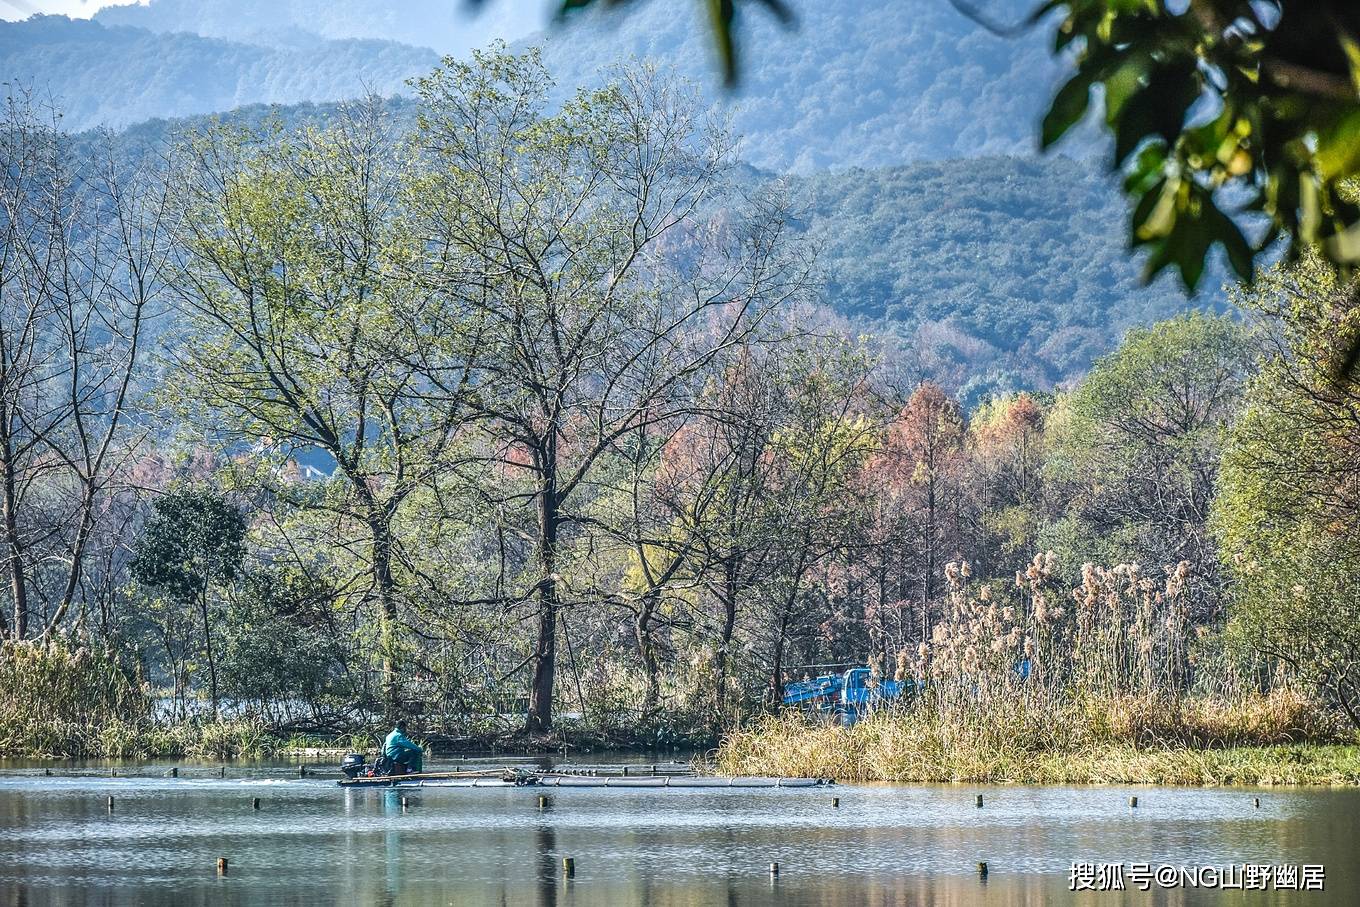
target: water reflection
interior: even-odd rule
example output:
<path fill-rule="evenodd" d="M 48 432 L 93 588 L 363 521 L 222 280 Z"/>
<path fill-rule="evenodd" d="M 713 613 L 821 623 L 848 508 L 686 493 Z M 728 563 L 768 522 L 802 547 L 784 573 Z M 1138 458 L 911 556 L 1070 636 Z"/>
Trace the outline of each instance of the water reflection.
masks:
<path fill-rule="evenodd" d="M 558 854 L 557 837 L 553 825 L 545 820 L 536 825 L 534 832 L 535 855 L 538 882 L 536 903 L 542 907 L 556 907 L 558 900 L 557 896 L 559 880 L 558 875 Z"/>
<path fill-rule="evenodd" d="M 916 905 L 935 907 L 1069 903 L 1099 905 L 1360 904 L 1356 841 L 1360 841 L 1360 790 L 1237 790 L 997 787 L 988 791 L 984 810 L 973 806 L 975 790 L 960 786 L 840 787 L 838 810 L 824 790 L 471 789 L 343 790 L 324 778 L 299 780 L 286 766 L 233 767 L 224 780 L 208 765 L 167 780 L 161 765 L 49 778 L 31 769 L 0 771 L 0 907 L 238 904 L 479 905 L 715 904 Z M 1070 893 L 1067 868 L 1078 860 L 1096 862 L 1325 864 L 1328 882 L 1323 893 L 1173 891 Z M 575 879 L 563 878 L 562 856 L 576 860 Z M 216 876 L 216 857 L 231 859 L 228 876 Z M 975 873 L 979 859 L 991 866 L 985 883 Z M 1129 793 L 1139 794 L 1139 809 L 1126 808 Z M 103 806 L 108 795 L 117 798 L 113 814 Z M 771 861 L 782 865 L 778 878 L 767 872 Z"/>

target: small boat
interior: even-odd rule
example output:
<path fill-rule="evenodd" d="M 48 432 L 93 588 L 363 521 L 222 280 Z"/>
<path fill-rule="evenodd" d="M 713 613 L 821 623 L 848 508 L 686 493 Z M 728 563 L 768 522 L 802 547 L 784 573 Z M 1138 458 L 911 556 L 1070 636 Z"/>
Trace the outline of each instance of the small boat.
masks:
<path fill-rule="evenodd" d="M 817 778 L 735 777 L 700 776 L 689 770 L 659 770 L 653 765 L 650 774 L 629 774 L 629 767 L 622 766 L 599 769 L 532 770 L 518 767 L 507 767 L 435 772 L 395 773 L 390 763 L 381 759 L 372 765 L 366 764 L 362 755 L 352 754 L 346 757 L 341 767 L 346 777 L 337 783 L 343 787 L 468 787 L 497 786 L 644 788 L 788 788 L 811 787 L 835 784 L 834 780 Z"/>

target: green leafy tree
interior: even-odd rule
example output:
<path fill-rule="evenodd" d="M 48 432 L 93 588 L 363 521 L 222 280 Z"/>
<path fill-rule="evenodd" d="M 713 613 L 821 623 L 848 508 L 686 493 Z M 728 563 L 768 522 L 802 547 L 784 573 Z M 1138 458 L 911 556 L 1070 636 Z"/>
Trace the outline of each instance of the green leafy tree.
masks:
<path fill-rule="evenodd" d="M 1102 91 L 1105 123 L 1115 138 L 1114 164 L 1127 167 L 1126 190 L 1136 203 L 1131 225 L 1134 244 L 1149 247 L 1148 273 L 1175 265 L 1190 288 L 1198 284 L 1210 245 L 1220 244 L 1239 277 L 1251 281 L 1255 257 L 1283 237 L 1293 257 L 1312 246 L 1333 262 L 1349 267 L 1360 260 L 1360 209 L 1339 190 L 1344 181 L 1360 171 L 1360 9 L 1345 0 L 1251 2 L 1247 0 L 1198 0 L 1178 5 L 1159 0 L 1052 0 L 1037 9 L 1036 19 L 1059 11 L 1054 52 L 1076 52 L 1077 72 L 1058 92 L 1043 125 L 1043 144 L 1051 145 L 1083 117 L 1097 85 Z M 1247 200 L 1240 213 L 1260 212 L 1269 226 L 1249 241 L 1244 231 L 1245 218 L 1224 210 L 1231 191 Z"/>
<path fill-rule="evenodd" d="M 244 573 L 227 603 L 221 661 L 222 689 L 236 701 L 254 703 L 278 725 L 295 716 L 297 704 L 305 704 L 309 711 L 303 718 L 316 726 L 326 726 L 336 712 L 346 713 L 353 707 L 353 686 L 348 670 L 347 633 L 336 623 L 333 608 L 336 592 L 325 583 L 297 569 L 279 568 Z"/>
<path fill-rule="evenodd" d="M 1218 557 L 1208 523 L 1224 436 L 1236 415 L 1255 361 L 1249 330 L 1232 318 L 1193 314 L 1132 332 L 1118 350 L 1101 359 L 1088 377 L 1050 416 L 1049 438 L 1054 450 L 1044 467 L 1055 499 L 1068 501 L 1059 521 L 1045 532 L 1047 544 L 1059 551 L 1061 561 L 1071 570 L 1084 561 L 1167 565 L 1188 561 L 1202 581 L 1214 578 Z M 1218 605 L 1212 598 L 1199 604 L 1210 611 Z"/>
<path fill-rule="evenodd" d="M 1232 637 L 1250 653 L 1287 666 L 1295 676 L 1317 687 L 1360 727 L 1360 589 L 1355 582 L 1360 566 L 1360 381 L 1334 381 L 1327 364 L 1348 332 L 1360 324 L 1360 312 L 1352 306 L 1355 282 L 1339 279 L 1332 268 L 1315 256 L 1296 265 L 1268 270 L 1252 290 L 1238 292 L 1239 303 L 1265 320 L 1269 344 L 1262 372 L 1250 385 L 1245 408 L 1226 449 L 1214 517 L 1234 584 Z"/>
<path fill-rule="evenodd" d="M 775 558 L 770 576 L 758 590 L 768 613 L 766 632 L 770 652 L 765 701 L 777 704 L 787 678 L 789 651 L 815 633 L 821 593 L 813 586 L 817 568 L 850 545 L 864 514 L 852 490 L 877 441 L 875 422 L 866 414 L 871 405 L 866 386 L 871 363 L 863 352 L 844 342 L 826 340 L 785 346 L 770 371 L 778 419 L 763 455 L 772 461 L 762 528 L 773 541 Z"/>
<path fill-rule="evenodd" d="M 175 284 L 185 332 L 171 347 L 174 378 L 165 395 L 183 419 L 224 443 L 249 443 L 269 463 L 311 452 L 335 464 L 330 479 L 312 483 L 258 475 L 288 504 L 332 518 L 331 541 L 358 567 L 356 585 L 376 628 L 385 712 L 400 711 L 401 607 L 404 590 L 402 540 L 394 530 L 400 510 L 417 490 L 433 487 L 453 472 L 460 456 L 460 432 L 470 415 L 466 402 L 481 315 L 436 284 L 447 262 L 437 244 L 425 244 L 410 218 L 417 177 L 399 150 L 396 130 L 380 103 L 371 101 L 346 110 L 324 130 L 209 126 L 191 135 L 180 149 L 173 190 L 183 262 Z"/>
<path fill-rule="evenodd" d="M 154 502 L 151 515 L 136 543 L 135 555 L 130 564 L 131 575 L 138 584 L 154 594 L 163 595 L 182 608 L 196 610 L 201 621 L 205 656 L 208 665 L 210 698 L 215 714 L 219 705 L 219 676 L 213 638 L 215 591 L 235 580 L 240 573 L 245 556 L 246 523 L 242 512 L 217 492 L 204 488 L 181 488 L 165 494 Z"/>

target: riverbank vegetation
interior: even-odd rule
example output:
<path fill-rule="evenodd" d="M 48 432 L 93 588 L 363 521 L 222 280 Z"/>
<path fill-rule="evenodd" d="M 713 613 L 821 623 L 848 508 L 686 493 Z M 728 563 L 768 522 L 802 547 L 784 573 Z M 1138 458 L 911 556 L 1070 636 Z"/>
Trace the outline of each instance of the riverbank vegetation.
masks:
<path fill-rule="evenodd" d="M 1076 755 L 1135 774 L 1168 747 L 1199 754 L 1222 777 L 1236 758 L 1259 764 L 1354 734 L 1360 698 L 1360 547 L 1360 386 L 1332 364 L 1356 329 L 1355 285 L 1312 259 L 1266 273 L 1230 316 L 1188 315 L 1129 332 L 1082 380 L 1055 389 L 980 393 L 977 383 L 924 381 L 922 363 L 956 335 L 919 333 L 908 350 L 861 334 L 817 307 L 824 277 L 786 192 L 730 179 L 733 143 L 684 85 L 648 68 L 620 69 L 611 85 L 550 108 L 550 79 L 536 56 L 495 52 L 447 64 L 415 84 L 420 115 L 398 124 L 380 103 L 352 104 L 321 124 L 202 124 L 132 164 L 71 141 L 17 93 L 5 119 L 0 316 L 0 751 L 52 755 L 259 754 L 298 734 L 363 734 L 402 716 L 426 739 L 521 736 L 536 746 L 589 738 L 642 746 L 725 740 L 719 762 L 742 770 L 814 772 L 813 747 L 862 754 L 833 774 L 998 777 Z M 754 723 L 775 710 L 785 681 L 861 663 L 917 692 L 910 703 L 852 729 Z M 763 745 L 786 762 L 750 763 Z"/>
<path fill-rule="evenodd" d="M 969 720 L 943 716 L 926 708 L 882 711 L 849 728 L 791 716 L 764 720 L 728 736 L 718 754 L 715 770 L 731 774 L 834 778 L 841 781 L 948 782 L 1063 784 L 1278 785 L 1360 785 L 1360 747 L 1352 743 L 1291 742 L 1290 734 L 1265 733 L 1249 704 L 1201 704 L 1190 711 L 1214 713 L 1207 726 L 1159 703 L 1137 705 L 1160 716 L 1149 725 L 1106 723 L 1128 703 L 1096 701 L 1056 713 L 1030 713 L 1002 707 Z M 1240 715 L 1249 727 L 1233 727 L 1232 715 Z M 1250 742 L 1221 744 L 1224 736 Z M 1260 744 L 1262 737 L 1279 741 Z"/>

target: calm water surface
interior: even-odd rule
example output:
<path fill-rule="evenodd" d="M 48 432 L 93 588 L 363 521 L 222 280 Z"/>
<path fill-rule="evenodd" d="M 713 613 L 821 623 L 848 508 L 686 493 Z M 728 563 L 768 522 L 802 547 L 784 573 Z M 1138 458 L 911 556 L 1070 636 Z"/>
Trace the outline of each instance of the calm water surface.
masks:
<path fill-rule="evenodd" d="M 403 905 L 801 904 L 820 905 L 1221 904 L 1360 905 L 1360 791 L 1089 787 L 851 786 L 806 789 L 608 790 L 593 788 L 553 790 L 541 811 L 536 788 L 340 789 L 333 776 L 298 779 L 295 766 L 265 765 L 229 767 L 182 765 L 179 779 L 165 778 L 169 765 L 102 767 L 58 767 L 49 779 L 38 766 L 0 763 L 0 906 L 21 905 Z M 1075 861 L 1186 865 L 1323 864 L 1326 874 L 1324 892 L 1229 892 L 1188 889 L 1069 893 L 1069 869 Z M 562 879 L 561 857 L 575 858 L 575 879 Z M 979 859 L 991 866 L 985 883 L 975 875 Z M 219 855 L 231 861 L 225 878 L 215 872 Z M 768 864 L 778 861 L 782 872 L 772 880 Z"/>

